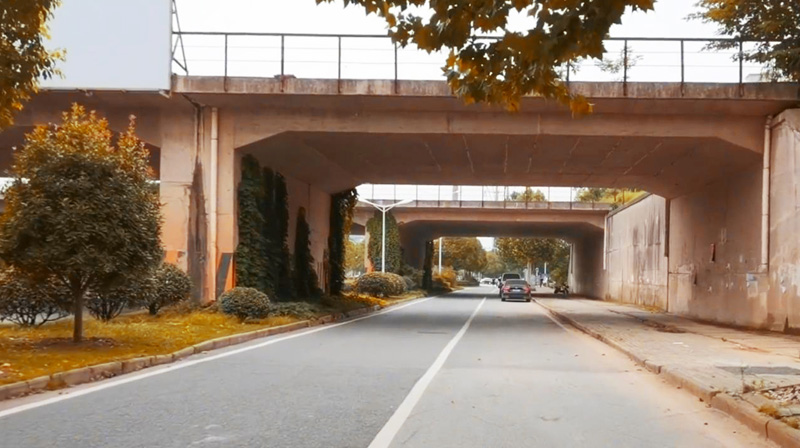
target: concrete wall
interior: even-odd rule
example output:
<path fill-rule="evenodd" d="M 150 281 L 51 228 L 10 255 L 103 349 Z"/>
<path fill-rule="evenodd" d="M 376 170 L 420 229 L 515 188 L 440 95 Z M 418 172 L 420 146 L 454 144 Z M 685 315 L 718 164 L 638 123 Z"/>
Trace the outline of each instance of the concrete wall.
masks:
<path fill-rule="evenodd" d="M 604 295 L 606 299 L 657 307 L 667 309 L 667 275 L 668 263 L 665 255 L 666 207 L 666 200 L 660 196 L 651 195 L 608 217 L 607 225 L 606 284 Z"/>
<path fill-rule="evenodd" d="M 585 237 L 574 242 L 572 254 L 574 258 L 570 264 L 572 271 L 570 274 L 570 288 L 574 293 L 594 298 L 601 298 L 605 297 L 606 285 L 606 273 L 603 268 L 603 233 L 598 232 L 597 234 Z"/>
<path fill-rule="evenodd" d="M 306 208 L 306 215 L 310 230 L 311 252 L 314 259 L 314 265 L 322 287 L 327 276 L 324 267 L 329 235 L 331 196 L 309 184 L 291 177 L 286 176 L 289 199 L 289 209 L 290 215 L 288 235 L 288 242 L 290 251 L 294 252 L 298 211 L 300 207 Z"/>
<path fill-rule="evenodd" d="M 769 290 L 766 299 L 766 325 L 773 330 L 800 330 L 800 237 L 800 197 L 798 187 L 800 181 L 800 108 L 784 112 L 773 120 L 771 163 L 770 230 Z"/>
<path fill-rule="evenodd" d="M 669 311 L 700 319 L 735 325 L 762 327 L 766 322 L 766 309 L 759 296 L 757 287 L 760 250 L 761 206 L 761 171 L 759 166 L 733 177 L 712 184 L 700 191 L 671 200 L 669 259 Z"/>

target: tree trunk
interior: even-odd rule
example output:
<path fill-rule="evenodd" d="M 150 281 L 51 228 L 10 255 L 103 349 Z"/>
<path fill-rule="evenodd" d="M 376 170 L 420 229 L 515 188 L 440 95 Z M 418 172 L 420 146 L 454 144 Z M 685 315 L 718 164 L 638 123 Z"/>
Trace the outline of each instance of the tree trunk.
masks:
<path fill-rule="evenodd" d="M 74 293 L 73 299 L 73 313 L 74 317 L 73 330 L 73 341 L 77 343 L 82 342 L 83 336 L 83 319 L 84 295 L 83 291 Z"/>

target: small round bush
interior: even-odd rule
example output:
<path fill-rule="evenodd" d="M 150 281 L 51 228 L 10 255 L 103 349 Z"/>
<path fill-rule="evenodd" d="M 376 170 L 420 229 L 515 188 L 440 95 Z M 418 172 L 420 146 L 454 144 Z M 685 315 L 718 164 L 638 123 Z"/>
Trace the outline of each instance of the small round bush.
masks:
<path fill-rule="evenodd" d="M 68 315 L 69 304 L 67 299 L 70 295 L 68 290 L 59 282 L 52 278 L 36 281 L 14 268 L 7 268 L 0 271 L 0 320 L 7 320 L 22 326 L 37 326 Z"/>
<path fill-rule="evenodd" d="M 168 263 L 162 263 L 154 275 L 152 279 L 151 291 L 147 296 L 145 304 L 151 315 L 155 315 L 162 307 L 175 304 L 188 298 L 191 291 L 192 284 L 189 275 L 175 265 Z"/>
<path fill-rule="evenodd" d="M 262 292 L 254 288 L 244 287 L 236 287 L 222 294 L 219 299 L 219 306 L 223 313 L 235 316 L 242 320 L 250 318 L 258 319 L 267 317 L 270 311 L 270 302 L 268 296 Z"/>
<path fill-rule="evenodd" d="M 402 279 L 404 282 L 404 286 L 406 291 L 410 291 L 416 289 L 417 286 L 416 283 L 412 277 L 407 275 L 408 276 L 403 276 Z"/>
<path fill-rule="evenodd" d="M 362 275 L 356 282 L 356 290 L 357 292 L 380 297 L 386 297 L 400 295 L 405 292 L 405 283 L 399 275 L 391 273 L 384 273 L 375 272 Z"/>

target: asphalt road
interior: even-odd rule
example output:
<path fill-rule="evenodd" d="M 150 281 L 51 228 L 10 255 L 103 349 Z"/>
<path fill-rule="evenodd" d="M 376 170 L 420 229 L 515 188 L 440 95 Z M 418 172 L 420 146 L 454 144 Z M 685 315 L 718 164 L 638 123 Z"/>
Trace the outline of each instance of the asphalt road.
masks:
<path fill-rule="evenodd" d="M 0 404 L 0 446 L 18 448 L 39 447 L 386 447 L 772 447 L 720 412 L 711 409 L 686 392 L 673 388 L 598 341 L 554 323 L 536 303 L 500 302 L 493 287 L 477 287 L 434 299 L 419 301 L 355 321 L 257 341 L 115 379 Z"/>

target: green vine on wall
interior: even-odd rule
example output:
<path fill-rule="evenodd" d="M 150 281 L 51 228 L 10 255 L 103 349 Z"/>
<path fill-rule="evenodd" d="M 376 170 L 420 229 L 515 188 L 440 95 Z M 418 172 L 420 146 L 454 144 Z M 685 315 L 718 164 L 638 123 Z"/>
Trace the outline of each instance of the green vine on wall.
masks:
<path fill-rule="evenodd" d="M 298 211 L 296 229 L 293 273 L 294 277 L 294 290 L 296 295 L 300 298 L 307 298 L 320 295 L 318 277 L 313 266 L 314 260 L 311 253 L 310 240 L 310 229 L 306 217 L 306 211 L 304 207 L 300 207 Z"/>
<path fill-rule="evenodd" d="M 238 188 L 238 217 L 239 243 L 235 252 L 237 286 L 253 287 L 267 294 L 271 299 L 280 298 L 291 298 L 293 294 L 291 267 L 291 257 L 288 246 L 288 224 L 289 220 L 288 195 L 285 178 L 269 168 L 261 169 L 257 160 L 250 154 L 242 159 L 242 178 Z"/>
<path fill-rule="evenodd" d="M 242 159 L 242 177 L 238 189 L 238 223 L 239 243 L 236 249 L 235 255 L 236 277 L 237 285 L 255 288 L 269 295 L 272 294 L 273 286 L 266 275 L 269 269 L 269 262 L 263 255 L 267 250 L 268 244 L 264 236 L 265 230 L 265 218 L 261 209 L 264 198 L 263 185 L 263 177 L 257 160 L 253 157 L 248 155 Z"/>
<path fill-rule="evenodd" d="M 355 189 L 350 189 L 339 193 L 332 195 L 331 201 L 330 224 L 330 230 L 328 243 L 329 251 L 329 281 L 330 293 L 334 295 L 340 295 L 345 277 L 346 243 L 349 237 L 355 207 L 358 200 L 358 196 Z"/>
<path fill-rule="evenodd" d="M 291 267 L 291 255 L 288 244 L 289 212 L 288 190 L 285 178 L 281 173 L 275 173 L 275 221 L 276 227 L 274 230 L 276 237 L 278 252 L 278 268 L 277 266 L 278 278 L 277 293 L 280 298 L 289 298 L 293 297 L 293 293 Z"/>
<path fill-rule="evenodd" d="M 391 212 L 386 212 L 386 272 L 399 273 L 402 265 L 402 254 L 400 244 L 399 229 L 396 220 Z M 381 212 L 376 211 L 373 217 L 366 223 L 366 228 L 369 235 L 368 256 L 374 270 L 379 271 L 381 268 L 382 244 L 382 216 Z"/>

